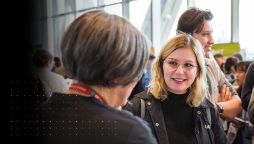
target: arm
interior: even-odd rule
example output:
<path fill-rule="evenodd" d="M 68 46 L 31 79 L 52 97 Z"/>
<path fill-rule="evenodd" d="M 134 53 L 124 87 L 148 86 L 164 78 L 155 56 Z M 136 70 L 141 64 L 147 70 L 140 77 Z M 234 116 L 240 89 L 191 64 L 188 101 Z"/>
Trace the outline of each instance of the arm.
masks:
<path fill-rule="evenodd" d="M 136 116 L 140 116 L 140 98 L 136 96 L 132 99 L 130 100 L 132 101 L 128 101 L 128 102 L 123 108 L 123 110 L 126 110 L 130 112 L 134 115 Z"/>
<path fill-rule="evenodd" d="M 221 87 L 221 90 L 219 98 L 217 104 L 219 104 L 223 106 L 224 110 L 222 114 L 221 115 L 222 118 L 229 120 L 234 118 L 237 114 L 241 112 L 241 100 L 238 95 L 237 95 L 235 90 L 233 89 L 232 85 L 228 83 L 228 84 L 229 85 L 225 84 Z"/>
<path fill-rule="evenodd" d="M 232 85 L 228 82 L 224 74 L 220 69 L 215 60 L 211 60 L 211 66 L 213 67 L 213 71 L 215 71 L 216 75 L 216 79 L 218 82 L 219 95 L 217 103 L 218 104 L 222 105 L 224 109 L 223 114 L 222 112 L 221 117 L 228 120 L 233 119 L 236 115 L 240 113 L 242 108 L 241 107 L 241 100 L 238 95 L 236 91 Z"/>
<path fill-rule="evenodd" d="M 241 112 L 241 100 L 238 98 L 231 98 L 233 99 L 223 102 L 219 102 L 217 103 L 223 105 L 224 109 L 223 113 L 221 113 L 221 117 L 224 119 L 228 120 L 232 120 L 237 114 Z"/>

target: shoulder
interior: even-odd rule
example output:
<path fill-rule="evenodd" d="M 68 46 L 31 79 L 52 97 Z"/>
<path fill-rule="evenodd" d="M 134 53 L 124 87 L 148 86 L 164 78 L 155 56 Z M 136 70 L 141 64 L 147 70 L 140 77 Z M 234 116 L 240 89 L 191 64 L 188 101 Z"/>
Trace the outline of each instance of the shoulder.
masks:
<path fill-rule="evenodd" d="M 218 122 L 219 117 L 219 113 L 217 109 L 214 105 L 209 99 L 205 98 L 204 99 L 200 105 L 199 108 L 200 108 L 206 111 L 207 114 L 208 109 L 211 115 L 211 119 L 212 118 L 214 124 L 217 120 Z"/>
<path fill-rule="evenodd" d="M 151 130 L 148 125 L 146 121 L 143 120 L 129 112 L 123 110 L 119 115 L 116 120 L 120 123 L 119 127 L 121 127 L 122 131 L 128 142 L 126 143 L 133 143 L 140 144 L 138 143 L 155 144 L 156 142 L 156 140 L 153 135 Z"/>
<path fill-rule="evenodd" d="M 145 100 L 145 101 L 149 100 L 153 100 L 154 99 L 151 93 L 147 90 L 144 91 L 139 93 L 135 95 L 134 96 L 129 102 L 128 104 L 135 105 L 139 104 L 141 99 Z"/>
<path fill-rule="evenodd" d="M 200 104 L 200 107 L 205 108 L 209 108 L 214 107 L 214 106 L 210 100 L 206 97 L 204 97 L 204 98 Z"/>
<path fill-rule="evenodd" d="M 205 109 L 209 109 L 210 110 L 212 115 L 215 115 L 217 110 L 214 105 L 210 100 L 205 97 L 201 103 L 199 107 Z"/>
<path fill-rule="evenodd" d="M 45 118 L 44 116 L 45 121 L 57 121 L 62 123 L 56 123 L 53 127 L 62 127 L 66 129 L 64 130 L 59 129 L 56 133 L 65 133 L 67 134 L 74 129 L 67 129 L 70 127 L 77 127 L 77 135 L 84 135 L 83 138 L 90 137 L 98 137 L 97 132 L 100 132 L 100 134 L 105 134 L 105 137 L 100 137 L 99 141 L 103 141 L 109 139 L 111 139 L 113 143 L 125 143 L 123 142 L 132 143 L 149 143 L 153 144 L 155 141 L 150 130 L 144 121 L 134 116 L 129 112 L 122 110 L 118 110 L 110 107 L 106 105 L 102 104 L 97 100 L 93 98 L 88 98 L 80 96 L 69 95 L 65 94 L 54 93 L 49 102 L 45 106 L 48 112 Z M 113 139 L 116 135 L 118 139 Z M 48 123 L 49 128 L 50 127 L 50 123 Z M 52 130 L 48 128 L 49 132 Z"/>
<path fill-rule="evenodd" d="M 154 99 L 151 94 L 152 93 L 147 92 L 149 91 L 147 90 L 145 91 L 144 91 L 135 95 L 134 96 L 123 108 L 124 109 L 131 112 L 135 115 L 140 116 L 140 109 L 141 99 L 143 99 L 145 101 L 150 101 L 151 103 L 155 100 Z"/>
<path fill-rule="evenodd" d="M 138 117 L 133 115 L 132 113 L 124 110 L 115 110 L 115 109 L 111 111 L 107 111 L 101 118 L 99 117 L 98 119 L 105 119 L 109 121 L 114 122 L 112 126 L 118 129 L 116 131 L 119 138 L 124 139 L 126 140 L 122 140 L 127 142 L 125 143 L 131 143 L 136 144 L 141 143 L 152 144 L 156 143 L 156 141 L 152 134 L 152 133 L 149 127 L 148 126 L 147 122 L 146 122 Z"/>

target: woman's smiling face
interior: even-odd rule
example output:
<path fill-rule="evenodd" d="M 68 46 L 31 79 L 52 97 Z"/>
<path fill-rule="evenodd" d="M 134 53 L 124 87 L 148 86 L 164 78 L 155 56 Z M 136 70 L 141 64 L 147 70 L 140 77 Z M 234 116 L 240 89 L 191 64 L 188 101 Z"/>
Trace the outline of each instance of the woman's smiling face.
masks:
<path fill-rule="evenodd" d="M 195 55 L 191 47 L 185 47 L 177 49 L 167 56 L 163 63 L 163 73 L 165 82 L 167 86 L 168 91 L 169 91 L 176 94 L 181 94 L 186 93 L 187 89 L 192 85 L 197 75 L 197 68 L 198 70 L 197 61 Z"/>

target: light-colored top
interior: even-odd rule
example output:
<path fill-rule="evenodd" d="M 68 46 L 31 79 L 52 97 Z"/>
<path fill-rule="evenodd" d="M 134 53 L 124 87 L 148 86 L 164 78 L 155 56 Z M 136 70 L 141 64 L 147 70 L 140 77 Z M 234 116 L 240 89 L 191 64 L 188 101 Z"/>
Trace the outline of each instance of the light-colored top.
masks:
<path fill-rule="evenodd" d="M 69 87 L 67 82 L 64 78 L 64 77 L 60 75 L 50 71 L 48 68 L 37 68 L 39 69 L 35 69 L 35 73 L 41 81 L 42 82 L 45 89 L 46 95 L 49 97 L 52 93 L 53 92 L 58 92 L 62 93 L 68 90 Z"/>
<path fill-rule="evenodd" d="M 207 74 L 208 88 L 209 92 L 208 97 L 209 100 L 214 103 L 218 102 L 219 95 L 219 91 L 225 83 L 229 88 L 232 94 L 233 95 L 232 98 L 235 97 L 239 97 L 236 91 L 233 86 L 229 83 L 224 74 L 221 70 L 216 62 L 213 58 L 205 58 Z"/>

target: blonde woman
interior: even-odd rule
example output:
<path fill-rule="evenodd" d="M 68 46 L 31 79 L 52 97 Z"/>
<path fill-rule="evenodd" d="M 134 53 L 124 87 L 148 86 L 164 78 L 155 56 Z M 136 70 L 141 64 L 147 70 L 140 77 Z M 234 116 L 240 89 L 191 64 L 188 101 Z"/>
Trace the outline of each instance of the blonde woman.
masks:
<path fill-rule="evenodd" d="M 153 81 L 149 90 L 138 94 L 126 105 L 125 109 L 130 111 L 137 115 L 141 115 L 142 111 L 142 105 L 141 98 L 145 103 L 145 112 L 144 119 L 149 123 L 154 135 L 157 139 L 158 143 L 163 144 L 176 143 L 187 144 L 203 144 L 224 143 L 226 142 L 224 131 L 219 119 L 219 114 L 212 104 L 205 98 L 207 93 L 205 66 L 204 56 L 202 48 L 199 42 L 187 34 L 179 34 L 173 38 L 163 47 L 152 68 Z"/>

